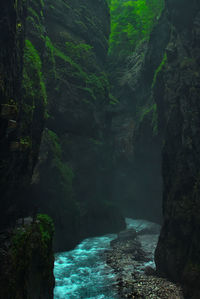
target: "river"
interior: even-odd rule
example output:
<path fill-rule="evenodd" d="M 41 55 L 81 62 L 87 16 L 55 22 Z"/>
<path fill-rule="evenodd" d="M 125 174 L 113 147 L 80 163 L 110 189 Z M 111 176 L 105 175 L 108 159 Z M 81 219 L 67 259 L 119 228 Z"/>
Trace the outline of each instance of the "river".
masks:
<path fill-rule="evenodd" d="M 110 241 L 116 238 L 116 234 L 112 234 L 103 236 L 85 239 L 73 250 L 66 252 L 55 254 L 55 262 L 54 273 L 56 280 L 56 285 L 54 291 L 54 299 L 119 299 L 115 287 L 116 277 L 112 269 L 106 264 L 104 251 L 110 249 Z M 137 232 L 146 229 L 153 228 L 154 232 L 154 235 L 147 235 L 148 238 L 142 239 L 140 240 L 144 249 L 146 248 L 150 255 L 151 259 L 150 265 L 154 267 L 153 254 L 157 242 L 160 226 L 144 220 L 140 220 L 126 219 L 127 228 L 135 228 Z M 142 268 L 145 265 L 141 265 Z"/>

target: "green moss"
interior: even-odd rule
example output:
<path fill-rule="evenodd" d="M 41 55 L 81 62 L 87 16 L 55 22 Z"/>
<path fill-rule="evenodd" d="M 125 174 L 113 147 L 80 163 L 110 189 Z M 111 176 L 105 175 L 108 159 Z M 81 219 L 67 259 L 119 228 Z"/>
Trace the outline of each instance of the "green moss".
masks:
<path fill-rule="evenodd" d="M 118 104 L 119 104 L 119 100 L 110 93 L 109 94 L 109 104 L 114 106 Z"/>
<path fill-rule="evenodd" d="M 23 83 L 23 88 L 24 88 L 27 95 L 32 98 L 33 102 L 36 98 L 40 97 L 45 105 L 47 102 L 47 98 L 45 85 L 43 76 L 42 71 L 42 65 L 39 53 L 38 52 L 33 45 L 30 40 L 26 40 L 24 52 L 24 62 Z"/>
<path fill-rule="evenodd" d="M 143 0 L 131 1 L 127 0 L 123 1 L 119 0 L 108 0 L 109 4 L 111 13 L 111 32 L 109 44 L 109 54 L 116 59 L 121 59 L 130 54 L 137 46 L 142 40 L 148 40 L 149 37 L 155 23 L 157 22 L 164 7 L 164 0 L 153 0 L 149 1 Z"/>
<path fill-rule="evenodd" d="M 165 52 L 162 60 L 160 64 L 156 70 L 154 74 L 152 85 L 152 88 L 155 86 L 158 74 L 161 72 L 164 66 L 167 61 L 167 56 L 166 52 Z"/>
<path fill-rule="evenodd" d="M 142 123 L 146 118 L 150 118 L 151 121 L 150 122 L 152 128 L 153 134 L 153 135 L 157 135 L 158 131 L 158 122 L 157 107 L 156 103 L 155 103 L 150 106 L 146 107 L 143 107 L 143 109 L 141 109 L 139 117 L 139 122 Z"/>
<path fill-rule="evenodd" d="M 96 66 L 96 58 L 93 51 L 93 48 L 89 45 L 85 43 L 65 42 L 65 45 L 63 45 L 62 50 L 54 46 L 49 37 L 46 37 L 46 46 L 50 54 L 50 60 L 53 66 L 55 77 L 58 81 L 62 80 L 62 75 L 65 79 L 67 75 L 67 79 L 71 81 L 73 79 L 76 83 L 77 88 L 81 90 L 86 92 L 85 94 L 87 98 L 83 98 L 84 103 L 89 103 L 97 100 L 102 101 L 107 96 L 109 89 L 109 83 L 106 72 L 101 72 Z M 58 61 L 62 59 L 62 62 Z"/>
<path fill-rule="evenodd" d="M 72 199 L 73 191 L 73 183 L 74 173 L 71 167 L 65 162 L 63 162 L 62 157 L 62 151 L 60 141 L 58 137 L 53 131 L 49 130 L 48 131 L 47 139 L 46 141 L 48 145 L 49 153 L 51 157 L 51 163 L 48 165 L 49 169 L 49 173 L 51 174 L 52 184 L 56 187 L 54 188 L 56 189 L 51 191 L 57 193 L 57 197 L 58 196 L 64 197 L 69 200 Z"/>
<path fill-rule="evenodd" d="M 41 241 L 43 245 L 44 248 L 48 248 L 49 241 L 52 239 L 52 236 L 55 230 L 54 225 L 52 220 L 48 215 L 44 214 L 38 214 L 37 217 L 37 221 L 39 221 L 39 225 L 41 237 Z"/>
<path fill-rule="evenodd" d="M 11 274 L 9 285 L 10 298 L 20 299 L 24 296 L 28 288 L 28 284 L 29 276 L 32 270 L 32 266 L 38 266 L 40 269 L 40 273 L 41 279 L 49 279 L 52 274 L 52 254 L 51 250 L 52 244 L 52 239 L 54 231 L 53 221 L 46 215 L 38 215 L 36 221 L 31 224 L 18 228 L 14 231 L 13 236 L 11 241 L 10 254 L 10 260 Z M 38 265 L 33 265 L 33 260 L 37 260 Z"/>
<path fill-rule="evenodd" d="M 61 158 L 62 152 L 60 142 L 58 137 L 55 132 L 51 131 L 53 130 L 48 130 L 48 136 L 49 140 L 48 143 L 50 148 L 53 153 L 54 156 Z"/>
<path fill-rule="evenodd" d="M 36 18 L 37 22 L 40 23 L 40 17 L 37 13 L 33 8 L 29 6 L 28 9 L 29 17 L 30 15 L 34 18 Z"/>
<path fill-rule="evenodd" d="M 153 106 L 153 114 L 152 121 L 153 135 L 157 135 L 158 133 L 158 117 L 157 106 L 155 103 Z"/>
<path fill-rule="evenodd" d="M 25 137 L 21 137 L 20 140 L 20 147 L 23 149 L 21 150 L 26 150 L 32 147 L 32 141 L 30 137 L 31 136 L 27 136 Z"/>

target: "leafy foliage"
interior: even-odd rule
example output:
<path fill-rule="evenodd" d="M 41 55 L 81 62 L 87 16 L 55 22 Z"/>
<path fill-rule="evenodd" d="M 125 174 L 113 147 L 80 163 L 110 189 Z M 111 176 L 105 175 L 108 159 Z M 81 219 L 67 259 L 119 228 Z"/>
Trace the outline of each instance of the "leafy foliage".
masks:
<path fill-rule="evenodd" d="M 118 59 L 122 59 L 125 55 L 129 55 L 135 49 L 139 42 L 143 40 L 148 39 L 153 27 L 155 23 L 159 17 L 164 7 L 164 0 L 138 0 L 134 1 L 126 0 L 109 0 L 110 9 L 111 13 L 111 26 L 110 45 L 109 54 L 115 58 L 116 54 Z"/>
<path fill-rule="evenodd" d="M 67 78 L 72 83 L 78 84 L 78 89 L 82 90 L 86 96 L 88 102 L 92 102 L 97 101 L 101 102 L 105 98 L 109 91 L 109 84 L 108 79 L 106 73 L 99 70 L 96 63 L 96 57 L 94 53 L 93 48 L 89 44 L 83 43 L 69 42 L 65 42 L 65 44 L 61 49 L 53 45 L 49 37 L 46 37 L 46 47 L 47 47 L 51 57 L 51 61 L 54 68 L 55 79 L 62 79 L 62 73 L 64 78 Z"/>
<path fill-rule="evenodd" d="M 167 56 L 166 52 L 165 52 L 162 60 L 160 64 L 156 70 L 154 74 L 152 85 L 153 88 L 155 84 L 157 79 L 158 74 L 161 72 L 164 66 L 167 61 Z"/>
<path fill-rule="evenodd" d="M 46 90 L 43 78 L 42 69 L 42 65 L 41 60 L 39 54 L 31 42 L 32 41 L 26 40 L 24 52 L 24 61 L 23 82 L 23 87 L 27 96 L 32 99 L 33 103 L 35 98 L 41 97 L 45 105 L 47 101 Z"/>

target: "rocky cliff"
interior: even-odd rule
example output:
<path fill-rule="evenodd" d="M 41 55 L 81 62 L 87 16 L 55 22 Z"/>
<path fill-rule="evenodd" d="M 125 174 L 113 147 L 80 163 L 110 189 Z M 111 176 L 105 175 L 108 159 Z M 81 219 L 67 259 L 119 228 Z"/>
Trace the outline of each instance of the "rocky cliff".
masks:
<path fill-rule="evenodd" d="M 0 54 L 0 195 L 0 255 L 1 265 L 0 278 L 1 284 L 0 297 L 13 299 L 20 298 L 52 298 L 54 285 L 52 241 L 53 236 L 52 221 L 46 216 L 41 216 L 37 219 L 28 218 L 29 222 L 25 223 L 23 219 L 30 212 L 29 208 L 29 197 L 23 197 L 25 190 L 30 186 L 33 169 L 37 159 L 44 121 L 45 93 L 41 71 L 41 61 L 36 50 L 31 43 L 25 40 L 27 5 L 26 1 L 2 1 L 0 5 L 0 29 L 1 33 L 0 38 L 1 45 Z M 16 220 L 21 217 L 21 224 L 16 226 Z"/>
<path fill-rule="evenodd" d="M 54 260 L 52 249 L 52 242 L 54 227 L 51 219 L 46 215 L 38 215 L 36 219 L 29 217 L 18 220 L 17 226 L 13 229 L 10 229 L 0 233 L 0 261 L 1 263 L 0 278 L 1 287 L 0 292 L 0 298 L 17 299 L 35 299 L 33 298 L 48 299 L 53 298 L 54 278 L 53 274 Z"/>
<path fill-rule="evenodd" d="M 163 58 L 162 65 L 157 73 L 154 89 L 154 94 L 158 109 L 159 122 L 164 136 L 162 156 L 162 168 L 164 184 L 163 201 L 163 207 L 164 221 L 156 253 L 156 259 L 158 272 L 166 275 L 175 281 L 181 282 L 185 289 L 185 298 L 199 298 L 200 294 L 198 285 L 200 277 L 199 238 L 199 227 L 200 223 L 199 214 L 199 152 L 200 148 L 199 139 L 199 121 L 200 117 L 199 94 L 200 32 L 200 5 L 198 1 L 172 1 L 166 0 L 166 8 L 168 19 L 170 26 L 170 40 L 163 54 Z"/>
<path fill-rule="evenodd" d="M 123 50 L 124 44 L 123 35 L 120 41 L 123 60 L 116 58 L 115 50 L 119 43 L 112 48 L 113 53 L 109 54 L 109 63 L 110 79 L 113 85 L 113 93 L 117 101 L 110 111 L 110 130 L 113 141 L 113 155 L 115 159 L 112 176 L 112 195 L 115 199 L 126 217 L 143 218 L 158 222 L 162 221 L 161 209 L 162 199 L 161 153 L 161 136 L 158 129 L 157 118 L 157 107 L 152 94 L 152 87 L 154 79 L 154 75 L 162 60 L 162 56 L 169 39 L 169 28 L 165 13 L 161 19 L 160 15 L 162 10 L 162 1 L 158 1 L 153 8 L 154 14 L 150 15 L 149 19 L 152 23 L 152 28 L 145 36 L 136 38 L 138 28 L 132 20 L 136 15 L 131 16 L 130 22 L 134 24 L 135 35 L 133 35 L 133 40 L 135 37 L 135 48 L 124 54 Z M 144 9 L 148 10 L 148 7 L 142 7 L 141 12 L 144 23 L 148 21 L 142 15 Z M 118 27 L 119 34 L 123 34 L 125 25 L 123 22 L 122 33 Z M 127 2 L 125 8 L 129 5 L 134 5 Z M 132 6 L 128 9 L 134 11 Z M 119 39 L 116 33 L 116 39 Z M 126 43 L 130 42 L 126 39 Z M 139 11 L 139 8 L 134 10 Z"/>
<path fill-rule="evenodd" d="M 1 145 L 1 164 L 0 171 L 1 181 L 0 185 L 1 191 L 1 211 L 3 211 L 1 218 L 1 226 L 6 226 L 11 223 L 15 222 L 16 218 L 27 215 L 28 207 L 28 200 L 22 196 L 26 187 L 30 185 L 31 178 L 38 154 L 42 131 L 44 124 L 44 111 L 46 96 L 41 70 L 41 61 L 36 50 L 30 42 L 24 43 L 25 38 L 26 16 L 26 2 L 17 1 L 9 4 L 3 4 L 1 19 L 1 41 L 3 45 L 1 49 L 1 60 L 0 64 L 1 70 L 1 95 L 0 93 L 1 109 L 0 119 L 1 133 L 0 139 Z"/>
<path fill-rule="evenodd" d="M 52 1 L 46 1 L 44 6 L 33 0 L 28 10 L 27 25 L 27 42 L 35 48 L 42 62 L 41 74 L 44 79 L 47 97 L 46 116 L 46 129 L 44 129 L 38 164 L 35 169 L 32 181 L 32 186 L 27 195 L 32 197 L 30 209 L 34 209 L 32 202 L 40 212 L 48 213 L 55 220 L 55 250 L 63 250 L 72 248 L 82 238 L 87 236 L 116 231 L 125 225 L 122 217 L 117 209 L 110 199 L 109 192 L 110 171 L 112 159 L 110 145 L 107 132 L 107 110 L 110 104 L 110 87 L 105 68 L 105 64 L 108 47 L 108 38 L 110 30 L 109 13 L 106 1 L 88 1 L 83 5 L 78 1 L 65 1 L 61 0 L 56 2 Z"/>

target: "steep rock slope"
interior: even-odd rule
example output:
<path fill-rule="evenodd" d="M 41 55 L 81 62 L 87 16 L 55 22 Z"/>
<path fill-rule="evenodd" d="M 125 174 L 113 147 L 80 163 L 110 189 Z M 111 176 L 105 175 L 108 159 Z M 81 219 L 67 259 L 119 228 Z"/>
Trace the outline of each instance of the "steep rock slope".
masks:
<path fill-rule="evenodd" d="M 45 215 L 41 215 L 34 219 L 30 217 L 20 220 L 16 227 L 16 218 L 23 217 L 28 213 L 27 197 L 23 202 L 22 197 L 24 189 L 30 185 L 32 173 L 37 159 L 44 119 L 44 102 L 45 96 L 42 84 L 41 69 L 41 63 L 37 53 L 30 43 L 26 43 L 26 46 L 24 50 L 26 10 L 26 1 L 1 1 L 0 6 L 0 29 L 1 33 L 0 38 L 1 47 L 0 52 L 0 261 L 1 265 L 0 274 L 0 281 L 1 287 L 0 294 L 0 298 L 18 298 L 22 299 L 31 298 L 53 298 L 54 277 L 53 274 L 53 263 L 54 259 L 52 249 L 53 227 L 51 219 Z"/>
<path fill-rule="evenodd" d="M 40 61 L 35 50 L 30 43 L 26 44 L 23 58 L 25 20 L 26 16 L 26 2 L 22 1 L 6 3 L 2 2 L 1 17 L 1 43 L 2 43 L 0 59 L 0 94 L 1 109 L 0 120 L 1 132 L 0 141 L 1 145 L 0 149 L 1 161 L 0 173 L 1 179 L 0 185 L 1 191 L 1 210 L 3 213 L 0 218 L 1 226 L 6 226 L 20 216 L 25 215 L 27 210 L 26 199 L 23 203 L 21 193 L 30 183 L 33 170 L 37 158 L 44 120 L 44 106 L 45 96 L 41 84 Z"/>
<path fill-rule="evenodd" d="M 42 60 L 42 71 L 44 75 L 47 95 L 46 131 L 44 129 L 39 160 L 33 176 L 31 194 L 35 199 L 34 203 L 40 211 L 50 214 L 55 221 L 56 232 L 55 236 L 55 250 L 61 250 L 72 248 L 83 237 L 109 232 L 113 232 L 123 227 L 124 223 L 122 217 L 117 209 L 109 200 L 109 171 L 112 160 L 110 146 L 110 142 L 106 133 L 106 111 L 110 104 L 109 91 L 110 87 L 105 69 L 105 61 L 107 53 L 109 29 L 109 12 L 106 1 L 87 1 L 84 5 L 77 1 L 49 1 L 45 1 L 45 5 L 40 9 L 35 5 L 36 1 L 32 1 L 27 20 L 28 25 L 27 32 L 27 38 L 37 50 Z"/>
<path fill-rule="evenodd" d="M 162 9 L 162 0 L 152 4 L 154 13 L 146 6 L 142 7 L 139 15 L 135 20 L 133 19 L 140 8 L 133 10 L 133 2 L 125 2 L 125 11 L 128 4 L 130 6 L 123 24 L 122 32 L 118 29 L 121 39 L 113 33 L 114 37 L 118 42 L 116 46 L 111 39 L 112 51 L 109 57 L 109 70 L 111 74 L 111 81 L 114 87 L 112 91 L 114 95 L 118 100 L 110 111 L 110 130 L 113 141 L 113 154 L 115 158 L 115 162 L 112 175 L 112 195 L 126 216 L 138 218 L 144 218 L 155 221 L 161 222 L 162 185 L 161 168 L 161 138 L 157 123 L 157 107 L 152 94 L 152 88 L 154 80 L 154 75 L 162 60 L 162 56 L 169 39 L 169 28 L 165 14 L 160 16 Z M 126 23 L 132 10 L 137 12 L 132 13 L 130 21 L 134 24 L 132 31 L 136 33 L 132 37 L 134 45 L 124 53 L 124 44 L 129 43 L 129 40 L 123 39 Z M 139 30 L 135 23 L 141 17 L 145 25 L 150 19 L 151 29 L 144 36 L 140 36 L 141 30 Z M 123 54 L 117 59 L 117 55 L 114 51 L 115 47 Z M 142 14 L 145 9 L 148 11 L 148 18 Z M 117 12 L 116 18 L 121 19 Z M 145 2 L 140 1 L 141 7 Z"/>
<path fill-rule="evenodd" d="M 186 298 L 199 298 L 200 294 L 198 285 L 200 277 L 200 257 L 199 252 L 200 248 L 199 237 L 200 218 L 199 217 L 199 186 L 199 172 L 200 162 L 199 158 L 200 142 L 199 144 L 200 112 L 199 100 L 200 78 L 199 68 L 200 62 L 200 5 L 198 1 L 172 1 L 166 0 L 166 7 L 171 30 L 169 43 L 163 56 L 163 61 L 162 66 L 157 74 L 154 90 L 155 99 L 158 106 L 159 123 L 164 135 L 164 141 L 162 157 L 162 164 L 164 184 L 163 203 L 164 223 L 156 252 L 156 258 L 157 268 L 159 272 L 166 275 L 175 281 L 181 282 L 185 288 Z"/>
<path fill-rule="evenodd" d="M 19 223 L 14 230 L 8 230 L 4 233 L 0 232 L 0 263 L 1 261 L 0 278 L 1 287 L 0 292 L 0 298 L 21 299 L 32 299 L 36 298 L 45 299 L 53 299 L 54 278 L 53 274 L 54 260 L 52 249 L 52 242 L 54 227 L 51 219 L 46 215 L 38 215 L 34 222 L 31 217 L 24 218 L 24 223 Z"/>
<path fill-rule="evenodd" d="M 11 148 L 13 139 L 10 135 L 17 125 L 16 119 L 19 118 L 18 113 L 21 97 L 20 91 L 22 78 L 22 58 L 23 54 L 20 49 L 23 48 L 24 40 L 25 8 L 25 7 L 21 0 L 16 8 L 11 0 L 7 5 L 4 0 L 1 3 L 0 28 L 2 33 L 0 38 L 2 46 L 0 52 L 0 102 L 1 106 L 0 119 L 0 126 L 1 130 L 0 137 L 0 151 L 1 161 L 0 174 L 1 180 L 0 184 L 1 202 L 0 201 L 1 209 L 0 226 L 6 226 L 8 222 L 10 222 L 14 213 L 16 213 L 16 202 L 12 198 L 15 187 L 22 187 L 19 181 L 20 179 L 24 180 L 24 176 L 22 170 L 22 166 L 24 159 L 20 151 L 13 153 Z M 17 166 L 20 159 L 23 161 L 18 168 Z"/>

